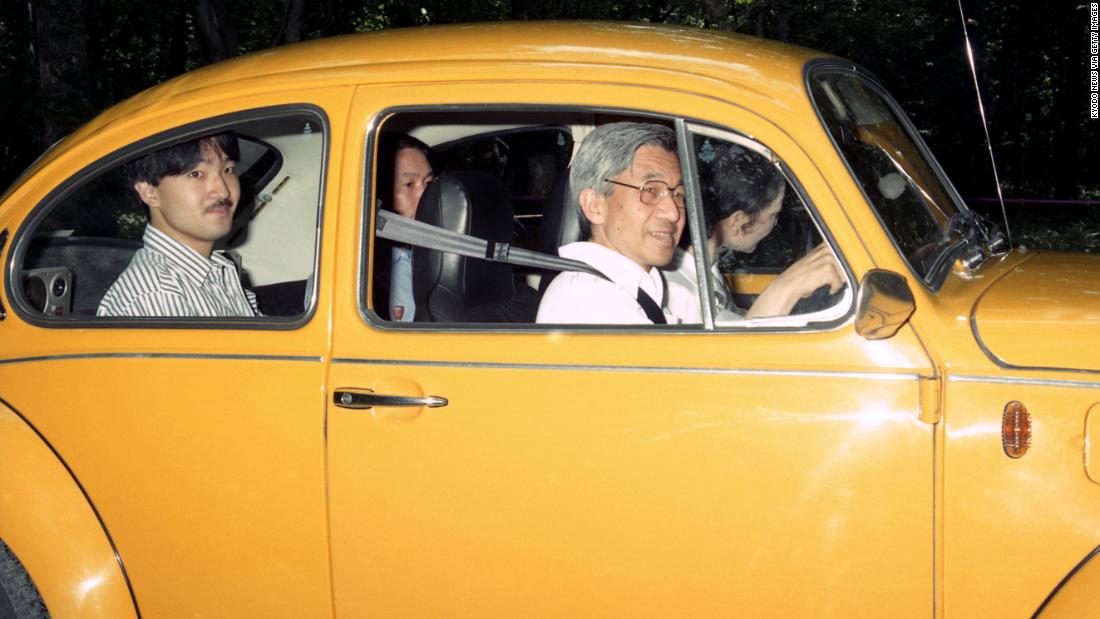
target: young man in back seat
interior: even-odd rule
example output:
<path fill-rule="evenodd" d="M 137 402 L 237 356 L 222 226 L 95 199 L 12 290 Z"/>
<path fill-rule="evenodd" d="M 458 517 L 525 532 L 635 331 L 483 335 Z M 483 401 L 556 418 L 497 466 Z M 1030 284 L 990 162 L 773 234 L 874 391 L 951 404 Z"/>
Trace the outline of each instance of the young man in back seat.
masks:
<path fill-rule="evenodd" d="M 229 233 L 240 194 L 240 182 L 236 174 L 239 146 L 236 134 L 230 131 L 201 137 L 156 151 L 126 165 L 127 176 L 137 196 L 147 208 L 149 219 L 143 238 L 144 247 L 136 252 L 129 265 L 107 291 L 97 310 L 98 316 L 155 317 L 247 317 L 260 315 L 255 295 L 243 288 L 236 265 L 221 252 L 213 250 L 214 244 Z"/>

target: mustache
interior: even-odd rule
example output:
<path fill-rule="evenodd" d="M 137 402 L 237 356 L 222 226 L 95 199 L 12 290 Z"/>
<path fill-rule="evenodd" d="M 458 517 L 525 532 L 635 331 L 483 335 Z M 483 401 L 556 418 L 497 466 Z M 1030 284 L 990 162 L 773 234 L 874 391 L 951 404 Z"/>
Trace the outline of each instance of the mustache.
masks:
<path fill-rule="evenodd" d="M 232 209 L 234 206 L 234 202 L 227 198 L 218 199 L 218 200 L 206 207 L 205 211 L 209 212 L 210 211 L 217 208 L 225 208 Z"/>

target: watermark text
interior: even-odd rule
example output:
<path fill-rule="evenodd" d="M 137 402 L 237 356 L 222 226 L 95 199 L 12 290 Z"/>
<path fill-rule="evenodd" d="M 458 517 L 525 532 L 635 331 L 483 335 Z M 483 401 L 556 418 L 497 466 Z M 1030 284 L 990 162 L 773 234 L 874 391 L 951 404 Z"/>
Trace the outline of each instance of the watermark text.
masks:
<path fill-rule="evenodd" d="M 1100 2 L 1090 2 L 1089 7 L 1089 102 L 1090 118 L 1095 119 L 1100 118 Z"/>

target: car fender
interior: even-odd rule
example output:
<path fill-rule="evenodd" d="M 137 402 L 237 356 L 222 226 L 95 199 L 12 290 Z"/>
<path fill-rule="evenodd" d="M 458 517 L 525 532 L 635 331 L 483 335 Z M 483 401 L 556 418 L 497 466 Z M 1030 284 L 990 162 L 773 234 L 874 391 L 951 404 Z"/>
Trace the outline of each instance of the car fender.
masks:
<path fill-rule="evenodd" d="M 0 399 L 0 451 L 3 461 L 0 471 L 0 537 L 18 558 L 35 584 L 51 615 L 55 617 L 139 617 L 136 602 L 121 560 L 103 523 L 80 483 L 62 458 L 36 429 L 4 401 Z"/>
<path fill-rule="evenodd" d="M 1060 618 L 1073 618 L 1093 615 L 1100 606 L 1100 559 L 1100 547 L 1097 547 L 1084 558 L 1056 587 L 1035 613 L 1034 617 L 1043 619 Z"/>

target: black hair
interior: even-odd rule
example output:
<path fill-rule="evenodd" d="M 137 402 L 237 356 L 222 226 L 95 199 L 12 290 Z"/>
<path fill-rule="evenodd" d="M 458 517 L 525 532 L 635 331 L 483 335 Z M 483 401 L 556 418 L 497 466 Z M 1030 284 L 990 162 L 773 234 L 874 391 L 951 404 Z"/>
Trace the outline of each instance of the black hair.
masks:
<path fill-rule="evenodd" d="M 776 166 L 760 155 L 735 144 L 716 149 L 710 164 L 703 163 L 700 167 L 704 189 L 703 196 L 704 217 L 708 237 L 719 222 L 739 211 L 744 212 L 749 218 L 748 226 L 752 223 L 759 212 L 772 203 L 785 186 L 785 181 Z"/>
<path fill-rule="evenodd" d="M 431 150 L 429 146 L 420 140 L 408 134 L 391 131 L 381 133 L 379 139 L 377 170 L 377 176 L 378 198 L 387 210 L 392 210 L 393 182 L 394 169 L 396 156 L 399 151 L 405 149 L 414 149 L 420 151 L 429 162 L 429 166 L 434 169 Z"/>
<path fill-rule="evenodd" d="M 157 187 L 164 177 L 181 175 L 191 170 L 203 159 L 203 145 L 220 151 L 231 161 L 239 161 L 240 157 L 239 141 L 235 132 L 227 131 L 221 133 L 213 134 L 180 143 L 155 151 L 127 164 L 125 169 L 127 178 L 131 186 L 138 182 L 146 182 Z"/>

